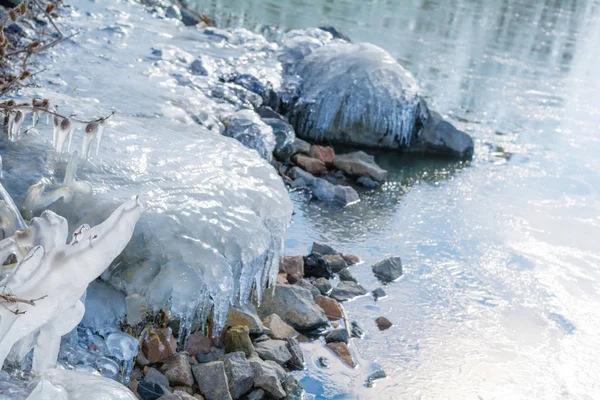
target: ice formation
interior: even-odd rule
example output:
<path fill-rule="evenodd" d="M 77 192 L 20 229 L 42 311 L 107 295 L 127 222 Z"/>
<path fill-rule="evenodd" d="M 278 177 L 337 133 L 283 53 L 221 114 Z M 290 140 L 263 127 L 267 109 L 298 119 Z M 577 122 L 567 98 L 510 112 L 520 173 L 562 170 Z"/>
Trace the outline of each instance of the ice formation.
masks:
<path fill-rule="evenodd" d="M 59 369 L 51 369 L 43 373 L 39 382 L 27 399 L 28 400 L 133 400 L 137 400 L 136 396 L 128 389 L 116 381 L 87 373 L 75 371 Z"/>
<path fill-rule="evenodd" d="M 37 304 L 17 303 L 10 307 L 0 308 L 0 365 L 4 363 L 11 350 L 16 350 L 15 359 L 23 358 L 33 347 L 33 371 L 43 371 L 56 363 L 61 337 L 77 326 L 84 314 L 84 306 L 80 299 L 89 284 L 101 274 L 125 247 L 133 234 L 133 230 L 144 209 L 138 198 L 126 202 L 116 209 L 104 222 L 89 229 L 79 230 L 80 234 L 67 243 L 68 235 L 67 220 L 50 211 L 43 212 L 41 216 L 32 220 L 29 227 L 0 242 L 2 261 L 14 254 L 19 263 L 11 268 L 0 284 L 5 291 L 21 299 L 35 300 Z"/>

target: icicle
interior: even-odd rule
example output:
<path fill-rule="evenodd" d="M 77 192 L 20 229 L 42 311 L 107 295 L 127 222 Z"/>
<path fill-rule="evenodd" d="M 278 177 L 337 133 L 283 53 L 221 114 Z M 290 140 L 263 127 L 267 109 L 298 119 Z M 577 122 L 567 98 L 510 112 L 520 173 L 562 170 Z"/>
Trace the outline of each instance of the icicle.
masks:
<path fill-rule="evenodd" d="M 53 138 L 52 145 L 55 150 L 57 150 L 57 140 L 59 133 L 62 120 L 63 120 L 62 117 L 55 115 L 53 118 Z"/>
<path fill-rule="evenodd" d="M 105 121 L 103 121 L 99 124 L 98 129 L 97 137 L 96 150 L 96 156 L 97 156 L 99 152 L 99 148 L 101 143 L 101 141 L 105 127 Z"/>
<path fill-rule="evenodd" d="M 8 117 L 8 123 L 7 128 L 8 134 L 8 138 L 10 142 L 13 142 L 14 140 L 12 135 L 15 118 L 15 113 L 9 112 Z"/>
<path fill-rule="evenodd" d="M 73 129 L 72 123 L 68 118 L 64 118 L 61 122 L 57 132 L 56 145 L 55 150 L 60 153 L 63 151 L 65 142 L 68 136 L 69 138 L 69 142 L 71 141 L 71 137 Z"/>
<path fill-rule="evenodd" d="M 0 196 L 4 201 L 8 208 L 11 212 L 13 216 L 14 225 L 15 231 L 25 229 L 27 226 L 14 202 L 12 198 L 8 193 L 2 184 L 0 182 Z"/>
<path fill-rule="evenodd" d="M 25 118 L 25 114 L 21 111 L 19 110 L 15 113 L 11 129 L 11 134 L 10 132 L 11 141 L 18 141 L 22 124 Z"/>
<path fill-rule="evenodd" d="M 99 124 L 95 123 L 96 122 L 91 122 L 85 127 L 84 136 L 82 147 L 82 152 L 81 157 L 87 160 L 89 156 L 90 151 L 92 142 L 97 138 L 99 131 Z M 96 155 L 98 152 L 98 144 L 97 146 Z"/>

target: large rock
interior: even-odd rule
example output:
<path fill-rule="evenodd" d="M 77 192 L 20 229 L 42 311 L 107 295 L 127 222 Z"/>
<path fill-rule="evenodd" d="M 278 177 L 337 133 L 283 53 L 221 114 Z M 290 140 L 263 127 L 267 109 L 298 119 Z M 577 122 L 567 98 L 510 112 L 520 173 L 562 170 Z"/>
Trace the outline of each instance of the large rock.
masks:
<path fill-rule="evenodd" d="M 264 328 L 260 318 L 258 317 L 256 309 L 252 303 L 247 303 L 243 305 L 235 307 L 230 307 L 227 316 L 226 326 L 232 327 L 240 325 L 247 326 L 250 334 L 258 334 L 262 333 Z"/>
<path fill-rule="evenodd" d="M 250 356 L 254 351 L 254 347 L 250 338 L 249 334 L 249 330 L 247 326 L 241 325 L 229 328 L 225 333 L 223 340 L 227 353 L 242 351 L 247 355 L 245 356 Z"/>
<path fill-rule="evenodd" d="M 267 161 L 271 161 L 273 152 L 275 148 L 276 140 L 271 127 L 263 122 L 255 112 L 251 110 L 240 110 L 228 116 L 226 121 L 226 129 L 223 135 L 236 139 L 248 148 L 256 150 L 261 157 Z"/>
<path fill-rule="evenodd" d="M 280 271 L 286 273 L 287 279 L 289 283 L 295 283 L 304 277 L 304 261 L 303 256 L 284 256 L 280 262 Z"/>
<path fill-rule="evenodd" d="M 325 345 L 334 352 L 344 363 L 353 368 L 357 365 L 356 364 L 352 356 L 349 348 L 346 343 L 342 342 L 332 342 Z"/>
<path fill-rule="evenodd" d="M 273 289 L 267 290 L 264 296 L 263 301 L 258 311 L 260 316 L 264 318 L 272 314 L 277 314 L 287 323 L 297 330 L 304 331 L 309 331 L 327 324 L 327 318 L 321 308 L 316 305 L 310 291 L 296 285 L 276 285 Z"/>
<path fill-rule="evenodd" d="M 366 294 L 367 290 L 359 284 L 351 281 L 341 281 L 337 287 L 332 290 L 330 297 L 340 302 L 350 300 L 356 297 Z"/>
<path fill-rule="evenodd" d="M 387 171 L 384 170 L 377 165 L 373 156 L 369 155 L 362 151 L 352 153 L 337 155 L 333 161 L 333 165 L 337 168 L 352 176 L 363 177 L 367 177 L 379 182 L 384 181 L 387 177 Z"/>
<path fill-rule="evenodd" d="M 274 154 L 277 159 L 281 161 L 288 161 L 295 153 L 295 148 L 294 143 L 296 139 L 293 127 L 288 123 L 281 119 L 273 118 L 263 118 L 263 121 L 272 128 L 273 133 L 275 137 L 275 142 Z"/>
<path fill-rule="evenodd" d="M 201 392 L 207 400 L 231 400 L 232 398 L 229 392 L 228 380 L 225 371 L 224 364 L 221 360 L 208 363 L 195 365 L 192 369 L 196 381 Z"/>
<path fill-rule="evenodd" d="M 237 399 L 252 389 L 254 382 L 253 373 L 252 369 L 243 352 L 234 352 L 226 355 L 223 361 L 228 380 L 230 392 L 231 396 L 235 399 Z"/>
<path fill-rule="evenodd" d="M 170 328 L 163 328 L 161 329 L 153 328 L 146 333 L 142 340 L 142 350 L 145 356 L 148 360 L 150 364 L 156 363 L 165 360 L 177 352 L 177 342 L 173 335 Z"/>
<path fill-rule="evenodd" d="M 292 357 L 289 351 L 288 351 L 286 342 L 282 340 L 267 340 L 255 344 L 254 346 L 257 353 L 263 360 L 270 360 L 282 365 L 286 364 Z"/>
<path fill-rule="evenodd" d="M 462 158 L 468 158 L 472 157 L 474 149 L 474 144 L 472 138 L 467 134 L 457 129 L 451 124 L 443 119 L 437 112 L 430 111 L 430 116 L 424 124 L 423 128 L 419 132 L 411 148 L 414 151 L 422 151 L 426 153 L 437 154 Z"/>
<path fill-rule="evenodd" d="M 272 339 L 282 340 L 286 338 L 294 337 L 298 335 L 298 332 L 292 327 L 285 322 L 276 314 L 273 314 L 266 317 L 263 321 L 264 326 L 268 328 L 271 331 L 269 335 Z"/>
<path fill-rule="evenodd" d="M 164 362 L 160 369 L 168 379 L 171 386 L 182 386 L 191 387 L 194 382 L 191 367 L 187 353 L 178 353 Z"/>
<path fill-rule="evenodd" d="M 390 54 L 375 45 L 364 43 L 357 44 L 334 41 L 326 45 L 315 45 L 296 59 L 296 66 L 289 75 L 291 81 L 298 74 L 302 80 L 302 92 L 297 100 L 293 102 L 290 112 L 290 122 L 295 126 L 297 135 L 311 141 L 325 141 L 329 143 L 398 150 L 411 150 L 467 156 L 472 152 L 473 145 L 466 134 L 439 125 L 422 98 L 418 84 L 409 72 L 397 63 Z M 431 118 L 433 126 L 426 126 Z M 420 132 L 423 125 L 426 129 Z"/>
<path fill-rule="evenodd" d="M 292 160 L 295 164 L 303 169 L 313 175 L 325 175 L 328 171 L 326 165 L 322 161 L 300 153 L 293 155 Z"/>
<path fill-rule="evenodd" d="M 335 255 L 339 253 L 336 250 L 329 246 L 325 244 L 317 242 L 313 242 L 313 244 L 311 250 L 311 254 L 330 255 Z"/>
<path fill-rule="evenodd" d="M 341 319 L 343 316 L 343 311 L 341 306 L 337 300 L 323 296 L 315 296 L 315 301 L 323 310 L 328 318 L 333 321 Z"/>
<path fill-rule="evenodd" d="M 382 261 L 372 266 L 372 270 L 376 277 L 381 281 L 386 283 L 391 282 L 401 277 L 403 272 L 402 269 L 402 265 L 400 257 L 393 257 Z"/>
<path fill-rule="evenodd" d="M 254 376 L 254 386 L 262 389 L 270 395 L 278 399 L 285 397 L 285 392 L 281 383 L 284 378 L 285 380 L 286 373 L 284 369 L 276 363 L 272 361 L 264 361 L 255 356 L 248 360 L 252 368 Z"/>
<path fill-rule="evenodd" d="M 190 355 L 194 355 L 200 352 L 205 354 L 210 352 L 212 345 L 212 341 L 205 336 L 197 332 L 191 334 L 187 340 L 185 345 L 185 349 Z"/>
<path fill-rule="evenodd" d="M 323 256 L 314 253 L 304 257 L 304 273 L 306 277 L 320 278 L 324 278 L 328 279 L 333 277 L 333 272 L 332 267 Z"/>

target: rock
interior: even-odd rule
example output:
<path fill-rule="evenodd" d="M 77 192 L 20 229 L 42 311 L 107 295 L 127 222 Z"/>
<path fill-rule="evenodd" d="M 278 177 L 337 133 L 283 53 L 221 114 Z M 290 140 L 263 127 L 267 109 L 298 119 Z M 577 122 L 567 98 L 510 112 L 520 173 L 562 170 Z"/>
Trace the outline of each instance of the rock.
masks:
<path fill-rule="evenodd" d="M 312 145 L 309 153 L 310 157 L 317 159 L 324 163 L 326 165 L 332 165 L 336 156 L 333 148 L 328 146 L 324 146 Z"/>
<path fill-rule="evenodd" d="M 326 369 L 330 367 L 329 360 L 325 357 L 321 357 L 318 357 L 316 362 L 317 366 L 321 367 Z"/>
<path fill-rule="evenodd" d="M 291 167 L 289 174 L 292 179 L 305 181 L 304 182 L 305 186 L 310 185 L 312 185 L 317 178 L 316 178 L 311 174 L 298 167 L 293 167 L 292 169 Z"/>
<path fill-rule="evenodd" d="M 214 66 L 212 65 L 211 61 L 208 57 L 204 56 L 200 56 L 190 63 L 190 71 L 192 75 L 203 76 L 207 76 L 212 74 L 214 70 Z"/>
<path fill-rule="evenodd" d="M 343 281 L 335 288 L 334 288 L 330 294 L 330 297 L 340 302 L 350 300 L 356 297 L 366 294 L 367 290 L 359 284 L 354 282 L 348 281 Z"/>
<path fill-rule="evenodd" d="M 249 330 L 247 326 L 242 325 L 238 325 L 230 328 L 226 331 L 223 340 L 227 354 L 228 353 L 240 351 L 244 352 L 248 358 L 254 351 L 254 347 L 250 338 L 249 334 Z"/>
<path fill-rule="evenodd" d="M 340 304 L 334 299 L 322 296 L 315 296 L 315 302 L 324 310 L 325 314 L 329 319 L 334 321 L 343 318 L 343 311 Z"/>
<path fill-rule="evenodd" d="M 341 342 L 348 343 L 349 339 L 348 331 L 346 329 L 342 328 L 341 329 L 337 329 L 329 332 L 325 335 L 325 339 L 326 343 L 330 343 Z"/>
<path fill-rule="evenodd" d="M 381 185 L 380 183 L 366 176 L 361 176 L 357 179 L 357 183 L 366 188 L 370 189 L 374 189 L 380 187 Z"/>
<path fill-rule="evenodd" d="M 317 242 L 313 242 L 313 244 L 311 250 L 311 254 L 328 255 L 334 255 L 338 254 L 338 252 L 328 245 Z"/>
<path fill-rule="evenodd" d="M 191 387 L 194 382 L 191 367 L 187 353 L 179 353 L 164 361 L 160 369 L 162 373 L 164 373 L 168 381 L 171 386 L 182 386 Z"/>
<path fill-rule="evenodd" d="M 261 157 L 269 162 L 272 160 L 272 156 L 276 141 L 271 127 L 263 122 L 260 118 L 254 111 L 245 109 L 228 115 L 226 121 L 226 128 L 223 135 L 236 139 L 246 147 L 252 149 L 256 150 Z"/>
<path fill-rule="evenodd" d="M 351 324 L 351 331 L 352 337 L 359 338 L 363 338 L 365 334 L 364 330 L 356 321 L 352 321 Z"/>
<path fill-rule="evenodd" d="M 274 154 L 277 159 L 281 161 L 288 161 L 294 154 L 295 146 L 294 148 L 295 134 L 293 128 L 290 124 L 281 119 L 271 118 L 263 118 L 263 121 L 272 128 L 275 139 L 275 143 Z"/>
<path fill-rule="evenodd" d="M 307 186 L 311 189 L 313 196 L 319 200 L 337 202 L 344 206 L 354 203 L 360 200 L 357 192 L 352 188 L 348 186 L 336 185 L 333 184 L 324 179 L 316 178 Z"/>
<path fill-rule="evenodd" d="M 472 138 L 467 134 L 457 129 L 451 124 L 443 119 L 437 112 L 429 111 L 429 117 L 418 134 L 411 149 L 413 151 L 420 151 L 432 154 L 438 154 L 462 158 L 471 158 L 474 150 L 474 144 Z"/>
<path fill-rule="evenodd" d="M 184 8 L 185 9 L 181 9 L 181 16 L 182 14 L 181 20 L 185 26 L 194 26 L 200 23 L 201 19 L 194 13 L 189 10 Z"/>
<path fill-rule="evenodd" d="M 317 254 L 311 254 L 304 257 L 304 273 L 306 277 L 320 278 L 320 277 L 328 279 L 333 277 L 333 272 L 331 266 L 321 255 Z"/>
<path fill-rule="evenodd" d="M 137 364 L 143 367 L 150 364 L 149 360 L 145 357 L 143 353 L 139 352 L 135 360 Z"/>
<path fill-rule="evenodd" d="M 270 83 L 264 84 L 261 80 L 254 76 L 250 74 L 236 74 L 229 80 L 232 82 L 250 91 L 259 95 L 263 100 L 263 104 L 271 104 L 276 96 L 274 92 Z"/>
<path fill-rule="evenodd" d="M 380 369 L 380 370 L 375 371 L 368 376 L 366 380 L 366 386 L 368 387 L 372 387 L 374 383 L 374 381 L 388 377 L 387 376 L 385 372 L 385 371 Z"/>
<path fill-rule="evenodd" d="M 335 185 L 334 200 L 335 201 L 345 206 L 358 202 L 360 199 L 358 194 L 355 189 L 349 186 L 339 185 Z"/>
<path fill-rule="evenodd" d="M 379 317 L 376 319 L 376 323 L 380 331 L 386 330 L 390 328 L 393 324 L 386 318 L 382 316 L 383 317 Z"/>
<path fill-rule="evenodd" d="M 197 400 L 197 398 L 186 392 L 181 390 L 175 390 L 173 394 L 177 396 L 179 400 Z M 204 400 L 204 397 L 198 394 L 198 396 L 201 396 L 201 399 Z"/>
<path fill-rule="evenodd" d="M 264 400 L 266 397 L 265 391 L 261 389 L 257 389 L 253 391 L 246 396 L 246 400 Z"/>
<path fill-rule="evenodd" d="M 287 279 L 287 275 L 284 273 L 279 273 L 277 274 L 276 283 L 279 284 L 289 284 L 289 282 Z"/>
<path fill-rule="evenodd" d="M 175 5 L 170 5 L 166 8 L 165 12 L 165 16 L 168 18 L 180 20 L 182 19 L 182 15 L 180 9 Z"/>
<path fill-rule="evenodd" d="M 349 349 L 346 343 L 342 342 L 332 342 L 325 345 L 334 352 L 344 363 L 353 368 L 356 366 L 355 362 L 352 357 Z"/>
<path fill-rule="evenodd" d="M 228 400 L 232 398 L 229 392 L 228 380 L 225 371 L 224 364 L 221 360 L 208 363 L 200 364 L 196 365 L 192 368 L 194 377 L 201 392 L 207 400 Z"/>
<path fill-rule="evenodd" d="M 253 338 L 253 343 L 258 343 L 263 341 L 270 340 L 271 338 L 265 334 L 264 334 L 260 336 L 254 339 Z"/>
<path fill-rule="evenodd" d="M 170 386 L 168 378 L 164 374 L 160 372 L 156 369 L 151 367 L 147 369 L 144 377 L 143 382 L 149 385 L 150 388 L 153 385 L 157 385 L 165 388 L 169 388 Z"/>
<path fill-rule="evenodd" d="M 286 376 L 285 370 L 276 363 L 272 361 L 264 361 L 257 357 L 252 357 L 248 360 L 252 368 L 254 376 L 254 386 L 262 389 L 267 393 L 272 396 L 279 399 L 285 397 L 285 392 L 282 386 L 281 382 Z"/>
<path fill-rule="evenodd" d="M 362 151 L 352 153 L 337 155 L 333 163 L 334 166 L 339 169 L 350 175 L 360 177 L 365 176 L 379 182 L 384 181 L 387 177 L 387 172 L 379 167 L 375 162 L 374 157 L 369 155 Z"/>
<path fill-rule="evenodd" d="M 313 175 L 323 175 L 328 172 L 327 168 L 323 162 L 319 160 L 300 153 L 299 153 L 292 156 L 292 161 L 298 166 Z"/>
<path fill-rule="evenodd" d="M 381 281 L 386 283 L 394 281 L 402 276 L 402 265 L 400 257 L 393 257 L 382 261 L 372 266 L 373 272 L 377 278 Z"/>
<path fill-rule="evenodd" d="M 142 350 L 151 365 L 152 364 L 159 362 L 168 358 L 175 354 L 177 349 L 177 343 L 169 328 L 164 328 L 160 329 L 156 328 L 152 328 L 147 332 L 142 341 Z"/>
<path fill-rule="evenodd" d="M 279 270 L 287 274 L 287 279 L 291 284 L 295 283 L 300 280 L 304 277 L 304 260 L 303 256 L 285 256 L 281 258 Z"/>
<path fill-rule="evenodd" d="M 254 382 L 253 373 L 252 369 L 243 352 L 234 352 L 226 355 L 223 361 L 228 380 L 229 388 L 230 393 L 233 399 L 237 399 L 252 389 Z"/>
<path fill-rule="evenodd" d="M 288 351 L 286 342 L 282 340 L 269 340 L 254 344 L 255 349 L 258 355 L 264 360 L 270 360 L 282 365 L 286 364 L 292 357 L 289 351 Z"/>
<path fill-rule="evenodd" d="M 295 154 L 303 154 L 308 155 L 310 152 L 311 144 L 301 139 L 296 137 L 292 145 L 292 153 Z"/>
<path fill-rule="evenodd" d="M 272 314 L 277 314 L 287 323 L 299 331 L 309 331 L 327 324 L 327 318 L 321 309 L 315 303 L 312 295 L 309 290 L 303 288 L 297 285 L 275 285 L 275 288 L 266 291 L 261 305 L 258 311 L 263 318 Z"/>
<path fill-rule="evenodd" d="M 165 394 L 164 389 L 160 386 L 156 384 L 140 381 L 137 385 L 137 393 L 142 400 L 155 400 L 159 398 Z"/>
<path fill-rule="evenodd" d="M 226 326 L 230 327 L 239 325 L 248 326 L 250 334 L 259 334 L 263 332 L 264 328 L 261 320 L 258 315 L 256 309 L 252 303 L 247 303 L 242 306 L 234 307 L 230 307 L 227 316 Z"/>
<path fill-rule="evenodd" d="M 263 105 L 263 106 L 259 107 L 256 111 L 260 117 L 264 120 L 269 119 L 275 119 L 280 120 L 286 122 L 288 122 L 287 118 L 273 110 L 271 107 Z M 268 123 L 267 121 L 264 122 Z M 295 138 L 295 133 L 294 136 Z"/>
<path fill-rule="evenodd" d="M 288 351 L 290 352 L 291 356 L 290 360 L 288 361 L 288 365 L 289 369 L 296 370 L 300 370 L 304 369 L 304 357 L 298 341 L 294 338 L 288 338 L 290 337 L 284 339 L 286 343 Z"/>
<path fill-rule="evenodd" d="M 383 288 L 378 288 L 372 292 L 373 295 L 376 301 L 377 300 L 386 297 L 387 297 L 387 293 L 385 292 Z"/>
<path fill-rule="evenodd" d="M 361 262 L 359 257 L 355 255 L 345 254 L 341 254 L 342 258 L 345 260 L 348 265 L 355 265 Z"/>
<path fill-rule="evenodd" d="M 298 336 L 298 332 L 292 327 L 286 323 L 276 314 L 271 314 L 264 319 L 263 322 L 264 325 L 272 331 L 269 336 L 273 339 L 277 339 L 282 340 L 286 338 Z"/>
<path fill-rule="evenodd" d="M 339 279 L 342 281 L 346 281 L 357 282 L 357 279 L 353 276 L 348 268 L 346 268 L 338 272 Z"/>
<path fill-rule="evenodd" d="M 331 268 L 331 269 L 334 273 L 338 273 L 347 267 L 347 265 L 345 261 L 342 256 L 338 254 L 333 254 L 335 255 L 323 255 L 322 257 L 325 261 Z"/>
<path fill-rule="evenodd" d="M 283 387 L 286 394 L 285 396 L 285 400 L 303 400 L 303 388 L 301 384 L 295 377 L 290 374 L 288 374 L 285 379 L 283 383 Z"/>
<path fill-rule="evenodd" d="M 320 292 L 322 295 L 326 295 L 331 291 L 332 287 L 328 279 L 324 278 L 319 278 L 315 281 L 314 285 Z"/>
<path fill-rule="evenodd" d="M 296 285 L 304 288 L 310 291 L 313 296 L 314 297 L 320 295 L 321 293 L 318 289 L 307 280 L 306 279 L 302 279 L 296 283 Z"/>
<path fill-rule="evenodd" d="M 222 360 L 225 354 L 225 352 L 221 349 L 214 347 L 212 347 L 209 352 L 205 354 L 206 353 L 199 352 L 196 354 L 196 358 L 199 364 L 200 363 L 205 363 Z"/>
<path fill-rule="evenodd" d="M 351 43 L 351 39 L 346 35 L 333 26 L 323 26 L 318 28 L 329 33 L 333 36 L 334 39 L 340 39 Z"/>

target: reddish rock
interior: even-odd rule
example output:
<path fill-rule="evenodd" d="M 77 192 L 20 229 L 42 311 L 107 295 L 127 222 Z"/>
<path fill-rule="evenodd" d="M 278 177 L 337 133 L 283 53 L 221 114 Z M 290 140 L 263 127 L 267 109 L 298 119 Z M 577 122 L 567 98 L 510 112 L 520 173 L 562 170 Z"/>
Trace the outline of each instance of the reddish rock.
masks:
<path fill-rule="evenodd" d="M 380 317 L 376 319 L 376 322 L 378 327 L 381 331 L 389 329 L 393 325 L 387 318 L 383 317 Z"/>
<path fill-rule="evenodd" d="M 212 346 L 212 341 L 208 338 L 196 332 L 190 335 L 188 339 L 185 347 L 185 351 L 192 355 L 195 355 L 200 352 L 204 354 L 209 353 Z"/>
<path fill-rule="evenodd" d="M 287 274 L 285 273 L 279 272 L 281 273 L 278 273 L 276 281 L 277 284 L 288 284 Z"/>
<path fill-rule="evenodd" d="M 310 173 L 314 175 L 325 175 L 328 171 L 326 165 L 321 161 L 317 159 L 299 153 L 293 156 L 292 161 L 301 168 Z"/>
<path fill-rule="evenodd" d="M 170 357 L 176 353 L 177 349 L 177 342 L 172 333 L 170 328 L 165 328 L 159 329 L 153 328 L 147 332 L 142 341 L 142 349 L 144 354 L 150 363 L 151 364 L 157 363 Z"/>
<path fill-rule="evenodd" d="M 356 367 L 356 364 L 352 357 L 350 350 L 345 342 L 334 342 L 326 344 L 329 349 L 333 351 L 343 362 L 352 368 Z"/>
<path fill-rule="evenodd" d="M 349 254 L 341 254 L 341 255 L 345 262 L 349 265 L 355 265 L 359 263 L 360 263 L 360 259 L 358 256 Z"/>
<path fill-rule="evenodd" d="M 343 311 L 341 305 L 334 299 L 319 295 L 314 299 L 318 306 L 322 308 L 329 320 L 337 320 L 343 317 Z"/>
<path fill-rule="evenodd" d="M 286 273 L 288 282 L 293 284 L 300 280 L 304 277 L 304 261 L 303 256 L 286 256 L 281 259 L 279 268 L 280 272 Z"/>
<path fill-rule="evenodd" d="M 309 155 L 314 158 L 319 160 L 323 162 L 324 164 L 329 165 L 333 164 L 335 157 L 335 153 L 333 148 L 328 146 L 324 146 L 312 145 Z"/>

